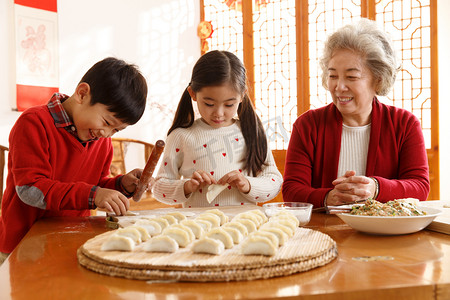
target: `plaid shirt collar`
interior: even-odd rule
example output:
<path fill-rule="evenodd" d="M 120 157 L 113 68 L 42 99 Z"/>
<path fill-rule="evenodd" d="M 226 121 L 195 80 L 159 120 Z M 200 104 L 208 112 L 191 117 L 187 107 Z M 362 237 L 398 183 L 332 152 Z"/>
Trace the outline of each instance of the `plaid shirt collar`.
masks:
<path fill-rule="evenodd" d="M 79 141 L 84 144 L 87 142 L 81 141 L 78 136 L 76 127 L 75 126 L 69 117 L 62 104 L 66 100 L 70 97 L 64 94 L 59 93 L 55 93 L 49 101 L 47 106 L 54 120 L 56 127 L 65 129 L 71 134 Z M 95 138 L 91 140 L 96 140 Z"/>

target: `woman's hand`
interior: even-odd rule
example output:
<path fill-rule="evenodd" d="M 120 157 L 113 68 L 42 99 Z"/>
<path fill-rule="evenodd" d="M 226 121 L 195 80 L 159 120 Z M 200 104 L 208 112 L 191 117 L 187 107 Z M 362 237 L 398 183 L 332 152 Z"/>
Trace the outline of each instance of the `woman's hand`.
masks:
<path fill-rule="evenodd" d="M 216 181 L 210 173 L 202 170 L 197 170 L 192 174 L 191 179 L 185 182 L 184 187 L 184 192 L 186 197 L 187 197 L 193 192 L 197 191 L 202 184 L 208 184 L 208 185 L 217 183 L 216 182 Z"/>
<path fill-rule="evenodd" d="M 340 177 L 333 181 L 334 189 L 329 192 L 326 201 L 328 206 L 348 204 L 367 199 L 374 196 L 376 188 L 376 184 L 374 180 L 368 177 L 364 176 L 355 176 L 355 171 L 347 171 L 344 176 Z"/>
<path fill-rule="evenodd" d="M 234 170 L 224 175 L 217 183 L 223 185 L 228 184 L 235 187 L 241 192 L 245 194 L 249 193 L 251 188 L 250 184 L 248 180 L 240 171 L 236 170 Z"/>

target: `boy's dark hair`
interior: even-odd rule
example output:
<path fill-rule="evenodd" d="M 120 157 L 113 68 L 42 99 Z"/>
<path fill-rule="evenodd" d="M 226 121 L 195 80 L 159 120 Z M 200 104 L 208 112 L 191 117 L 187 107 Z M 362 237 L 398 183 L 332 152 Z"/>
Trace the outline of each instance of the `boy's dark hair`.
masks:
<path fill-rule="evenodd" d="M 255 111 L 252 103 L 247 93 L 247 82 L 246 71 L 244 66 L 237 56 L 230 52 L 217 50 L 208 52 L 199 58 L 193 69 L 190 85 L 191 89 L 195 92 L 200 91 L 203 87 L 218 86 L 226 83 L 230 83 L 234 87 L 236 91 L 244 95 L 243 99 L 238 108 L 238 115 L 241 125 L 241 130 L 245 140 L 246 146 L 246 152 L 243 159 L 244 163 L 244 169 L 248 170 L 249 174 L 255 176 L 261 171 L 266 159 L 268 148 L 266 135 L 261 121 Z M 187 128 L 192 126 L 195 117 L 191 98 L 186 88 L 180 100 L 173 123 L 168 132 L 168 135 L 177 128 Z"/>
<path fill-rule="evenodd" d="M 136 65 L 129 64 L 122 60 L 110 57 L 102 60 L 93 65 L 86 73 L 80 81 L 89 84 L 91 95 L 91 105 L 98 103 L 106 105 L 109 111 L 113 113 L 121 121 L 130 125 L 137 123 L 142 116 L 145 110 L 147 93 L 147 85 L 145 79 L 138 69 Z"/>

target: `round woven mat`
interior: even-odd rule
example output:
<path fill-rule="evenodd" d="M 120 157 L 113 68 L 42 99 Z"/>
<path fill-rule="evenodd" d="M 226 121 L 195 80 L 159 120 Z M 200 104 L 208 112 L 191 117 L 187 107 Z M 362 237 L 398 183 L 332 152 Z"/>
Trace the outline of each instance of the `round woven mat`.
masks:
<path fill-rule="evenodd" d="M 176 253 L 150 253 L 142 250 L 142 245 L 138 245 L 133 252 L 113 251 L 101 251 L 100 248 L 102 244 L 114 231 L 99 235 L 89 240 L 77 250 L 78 262 L 89 270 L 108 275 L 144 280 L 204 281 L 227 281 L 250 280 L 284 276 L 312 269 L 327 264 L 337 257 L 336 243 L 327 235 L 314 230 L 303 228 L 298 228 L 294 236 L 287 241 L 277 252 L 274 256 L 250 255 L 240 255 L 240 245 L 235 245 L 232 249 L 228 249 L 220 255 L 196 254 L 191 251 L 192 244 L 185 248 L 180 248 Z"/>

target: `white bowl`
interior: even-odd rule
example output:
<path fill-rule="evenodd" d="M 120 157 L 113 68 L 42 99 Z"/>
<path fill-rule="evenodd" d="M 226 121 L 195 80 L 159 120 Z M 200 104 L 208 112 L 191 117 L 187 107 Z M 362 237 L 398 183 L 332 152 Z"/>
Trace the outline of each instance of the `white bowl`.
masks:
<path fill-rule="evenodd" d="M 303 226 L 309 223 L 311 217 L 312 209 L 313 205 L 309 203 L 299 202 L 276 202 L 270 203 L 263 204 L 264 211 L 269 218 L 273 216 L 277 213 L 281 211 L 287 211 L 291 213 L 296 216 L 299 221 L 299 226 Z"/>
<path fill-rule="evenodd" d="M 345 223 L 354 229 L 366 233 L 384 235 L 396 235 L 413 233 L 422 230 L 432 222 L 438 215 L 442 214 L 442 211 L 438 209 L 429 207 L 418 207 L 418 209 L 426 212 L 426 215 L 414 216 L 374 216 L 354 215 L 347 213 L 337 214 L 338 217 L 342 219 Z"/>

